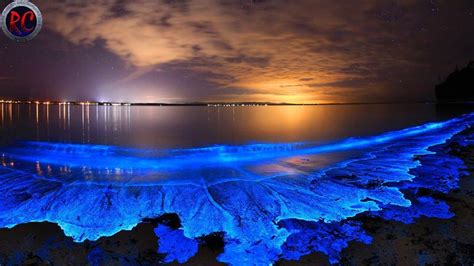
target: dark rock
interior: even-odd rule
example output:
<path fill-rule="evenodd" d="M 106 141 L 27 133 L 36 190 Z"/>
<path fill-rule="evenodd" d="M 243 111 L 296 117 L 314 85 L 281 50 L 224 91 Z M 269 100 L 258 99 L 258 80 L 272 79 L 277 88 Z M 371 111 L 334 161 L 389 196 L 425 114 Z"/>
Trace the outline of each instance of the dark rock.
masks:
<path fill-rule="evenodd" d="M 435 87 L 436 97 L 438 101 L 445 102 L 463 102 L 474 101 L 474 61 L 471 61 L 466 67 L 460 70 L 457 69 L 447 77 L 447 79 Z"/>

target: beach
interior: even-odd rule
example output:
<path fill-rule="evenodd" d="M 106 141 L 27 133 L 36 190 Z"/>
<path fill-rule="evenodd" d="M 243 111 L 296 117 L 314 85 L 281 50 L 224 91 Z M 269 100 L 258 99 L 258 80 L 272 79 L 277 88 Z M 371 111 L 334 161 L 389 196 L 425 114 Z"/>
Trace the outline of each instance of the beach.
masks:
<path fill-rule="evenodd" d="M 347 220 L 362 223 L 362 228 L 374 240 L 369 244 L 350 241 L 347 247 L 342 250 L 339 263 L 343 265 L 410 264 L 434 264 L 469 265 L 474 262 L 474 230 L 474 149 L 474 130 L 469 128 L 449 139 L 447 143 L 436 145 L 437 153 L 444 153 L 461 158 L 466 167 L 465 174 L 460 177 L 459 187 L 446 194 L 421 188 L 416 194 L 431 197 L 446 202 L 454 216 L 448 219 L 430 218 L 422 216 L 407 224 L 397 221 L 388 220 L 365 213 L 359 214 Z M 131 265 L 154 265 L 162 263 L 165 256 L 157 253 L 159 240 L 153 232 L 157 225 L 164 224 L 172 228 L 180 228 L 179 217 L 171 214 L 144 221 L 130 231 L 123 231 L 109 237 L 102 237 L 96 241 L 74 242 L 71 237 L 66 237 L 60 227 L 55 224 L 46 222 L 21 224 L 9 229 L 0 229 L 0 265 L 27 264 L 47 265 L 51 263 L 63 265 L 68 264 L 76 264 L 109 265 L 123 263 Z M 199 252 L 186 263 L 186 265 L 219 265 L 216 257 L 225 249 L 221 234 L 217 233 L 200 239 Z M 275 265 L 323 265 L 328 264 L 328 257 L 321 252 L 313 252 L 297 261 L 280 259 Z"/>

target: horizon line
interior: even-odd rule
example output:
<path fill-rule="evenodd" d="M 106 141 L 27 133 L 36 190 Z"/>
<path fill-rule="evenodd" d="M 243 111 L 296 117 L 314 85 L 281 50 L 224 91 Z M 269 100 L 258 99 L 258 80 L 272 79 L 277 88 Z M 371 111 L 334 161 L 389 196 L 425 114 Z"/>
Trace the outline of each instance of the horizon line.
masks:
<path fill-rule="evenodd" d="M 3 99 L 0 98 L 0 103 L 36 104 L 75 104 L 104 105 L 111 104 L 134 105 L 233 105 L 240 105 L 242 104 L 247 105 L 251 104 L 268 105 L 340 105 L 363 104 L 387 104 L 410 103 L 436 103 L 436 100 L 427 100 L 405 101 L 387 101 L 365 102 L 338 102 L 326 103 L 310 102 L 304 103 L 282 102 L 260 101 L 203 101 L 181 102 L 147 102 L 111 101 L 102 101 L 80 100 L 74 100 L 70 101 L 64 100 L 38 100 L 40 99 L 33 100 Z"/>
<path fill-rule="evenodd" d="M 74 105 L 89 105 L 112 106 L 212 106 L 218 107 L 221 106 L 296 106 L 333 105 L 366 105 L 389 104 L 435 104 L 439 103 L 444 104 L 465 103 L 472 103 L 474 102 L 458 101 L 447 102 L 445 101 L 428 100 L 408 101 L 390 101 L 368 102 L 345 102 L 323 103 L 301 103 L 279 102 L 249 101 L 223 102 L 216 101 L 202 102 L 167 103 L 153 102 L 139 102 L 99 101 L 61 101 L 53 100 L 49 101 L 41 100 L 20 100 L 0 99 L 0 103 L 15 104 L 29 104 Z"/>

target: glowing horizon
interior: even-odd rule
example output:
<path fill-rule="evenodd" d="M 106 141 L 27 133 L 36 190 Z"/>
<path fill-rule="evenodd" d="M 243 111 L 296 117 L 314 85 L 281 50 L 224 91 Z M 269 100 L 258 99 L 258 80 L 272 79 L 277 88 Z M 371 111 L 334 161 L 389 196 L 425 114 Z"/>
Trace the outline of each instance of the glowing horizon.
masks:
<path fill-rule="evenodd" d="M 141 0 L 137 1 L 98 1 L 79 4 L 57 1 L 45 1 L 37 3 L 43 14 L 45 25 L 41 33 L 34 41 L 20 45 L 1 39 L 0 96 L 49 100 L 87 100 L 91 101 L 167 103 L 198 102 L 255 102 L 328 103 L 415 101 L 429 101 L 434 99 L 433 89 L 438 75 L 443 77 L 450 73 L 456 65 L 464 65 L 474 54 L 464 48 L 474 46 L 474 28 L 457 26 L 471 24 L 471 16 L 466 15 L 465 10 L 470 8 L 468 4 L 431 3 L 432 9 L 416 1 L 386 4 L 369 0 L 355 5 L 351 2 L 339 3 L 305 0 L 290 4 L 284 1 L 242 1 L 219 3 L 207 0 L 159 2 Z M 428 38 L 437 46 L 420 50 Z M 426 10 L 435 10 L 424 16 Z"/>

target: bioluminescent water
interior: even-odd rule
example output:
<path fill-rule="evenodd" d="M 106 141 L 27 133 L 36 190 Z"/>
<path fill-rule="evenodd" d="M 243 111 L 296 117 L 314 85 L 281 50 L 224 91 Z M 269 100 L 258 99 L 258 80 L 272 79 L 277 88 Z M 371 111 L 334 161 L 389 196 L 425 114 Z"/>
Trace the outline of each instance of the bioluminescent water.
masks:
<path fill-rule="evenodd" d="M 2 162 L 0 169 L 0 227 L 11 227 L 23 223 L 45 221 L 56 223 L 76 241 L 93 240 L 132 228 L 145 219 L 173 213 L 179 216 L 182 228 L 173 229 L 161 224 L 154 230 L 159 239 L 159 253 L 166 254 L 165 262 L 185 262 L 197 253 L 201 237 L 218 232 L 224 235 L 225 249 L 217 260 L 234 265 L 268 265 L 280 259 L 297 259 L 316 250 L 327 254 L 331 263 L 337 263 L 340 253 L 350 240 L 371 243 L 371 237 L 365 233 L 360 223 L 348 219 L 362 213 L 387 219 L 410 223 L 420 216 L 449 218 L 453 215 L 445 202 L 425 195 L 418 195 L 417 191 L 421 188 L 446 193 L 458 187 L 458 180 L 465 167 L 460 159 L 445 153 L 436 153 L 437 145 L 442 144 L 474 123 L 474 113 L 442 122 L 431 123 L 368 137 L 356 137 L 325 143 L 302 142 L 292 143 L 255 143 L 244 145 L 220 145 L 198 148 L 150 149 L 136 149 L 102 145 L 71 144 L 46 142 L 21 142 L 1 148 Z M 466 138 L 465 145 L 471 140 Z"/>

